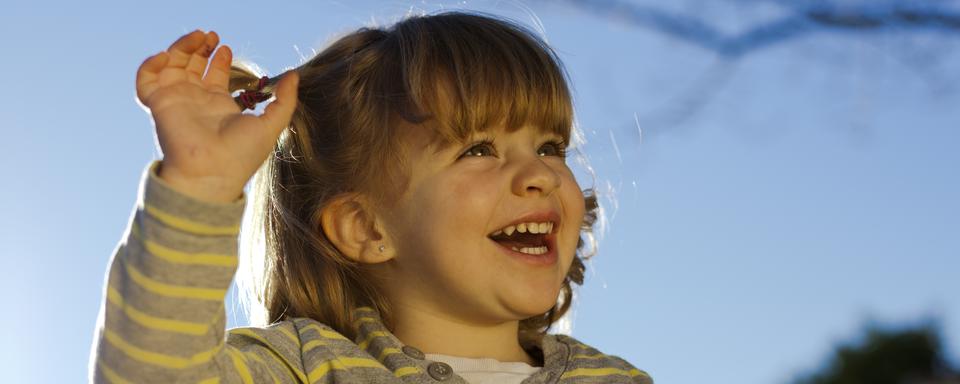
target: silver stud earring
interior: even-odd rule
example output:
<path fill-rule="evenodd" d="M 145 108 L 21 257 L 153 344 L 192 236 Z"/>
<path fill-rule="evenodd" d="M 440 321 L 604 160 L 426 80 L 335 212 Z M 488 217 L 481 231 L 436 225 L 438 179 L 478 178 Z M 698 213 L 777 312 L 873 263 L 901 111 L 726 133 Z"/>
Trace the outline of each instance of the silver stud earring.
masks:
<path fill-rule="evenodd" d="M 384 246 L 386 245 L 380 245 L 378 248 L 380 252 L 384 252 L 386 247 Z"/>

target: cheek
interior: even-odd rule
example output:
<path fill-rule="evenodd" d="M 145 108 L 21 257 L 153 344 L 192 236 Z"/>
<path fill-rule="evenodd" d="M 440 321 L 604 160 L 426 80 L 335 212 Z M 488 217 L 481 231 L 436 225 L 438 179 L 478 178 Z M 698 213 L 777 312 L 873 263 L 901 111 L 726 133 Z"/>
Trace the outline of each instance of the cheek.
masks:
<path fill-rule="evenodd" d="M 580 187 L 569 168 L 565 168 L 563 173 L 564 177 L 561 188 L 561 192 L 563 196 L 563 203 L 570 214 L 576 221 L 578 229 L 581 225 L 585 212 L 585 201 L 583 192 Z"/>
<path fill-rule="evenodd" d="M 582 218 L 586 210 L 586 206 L 585 197 L 582 190 L 580 189 L 578 185 L 574 184 L 571 188 L 570 195 L 571 195 L 572 209 L 574 211 Z"/>
<path fill-rule="evenodd" d="M 443 230 L 420 234 L 432 242 L 447 246 L 452 242 L 460 242 L 460 246 L 466 245 L 461 242 L 471 242 L 485 239 L 485 230 L 497 197 L 494 190 L 495 184 L 481 178 L 473 177 L 453 177 L 443 180 L 434 180 L 430 187 L 423 190 L 409 208 L 415 211 L 417 220 L 408 224 L 424 230 L 430 228 Z M 443 232 L 443 236 L 436 235 Z"/>
<path fill-rule="evenodd" d="M 569 248 L 575 251 L 577 243 L 580 237 L 582 227 L 584 223 L 584 219 L 586 212 L 586 207 L 584 195 L 579 186 L 571 176 L 568 183 L 566 183 L 562 190 L 564 207 L 567 215 L 564 219 L 569 221 L 570 225 L 565 227 L 564 231 L 567 232 L 565 239 Z"/>
<path fill-rule="evenodd" d="M 442 187 L 445 192 L 442 196 L 436 196 L 443 201 L 444 208 L 454 210 L 448 212 L 459 212 L 462 220 L 473 225 L 483 225 L 500 196 L 498 192 L 498 182 L 478 175 L 469 176 L 465 174 L 451 180 Z M 472 215 L 468 218 L 461 215 Z"/>

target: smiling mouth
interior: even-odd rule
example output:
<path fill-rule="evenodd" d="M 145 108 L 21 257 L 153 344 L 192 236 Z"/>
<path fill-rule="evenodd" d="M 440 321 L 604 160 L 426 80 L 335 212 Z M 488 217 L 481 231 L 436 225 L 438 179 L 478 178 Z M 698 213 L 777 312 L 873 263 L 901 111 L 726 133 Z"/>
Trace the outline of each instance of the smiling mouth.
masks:
<path fill-rule="evenodd" d="M 518 231 L 508 235 L 498 230 L 499 234 L 487 236 L 492 240 L 501 246 L 512 251 L 535 256 L 547 254 L 555 248 L 555 234 L 551 233 L 532 233 L 526 232 L 522 233 Z"/>

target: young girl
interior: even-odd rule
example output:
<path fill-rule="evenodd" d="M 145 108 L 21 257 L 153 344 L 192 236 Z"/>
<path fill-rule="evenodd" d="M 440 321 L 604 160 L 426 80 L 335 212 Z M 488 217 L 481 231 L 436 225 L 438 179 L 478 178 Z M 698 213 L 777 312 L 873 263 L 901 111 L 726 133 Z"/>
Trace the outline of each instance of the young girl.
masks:
<path fill-rule="evenodd" d="M 584 195 L 566 164 L 565 151 L 572 130 L 572 106 L 564 72 L 552 50 L 522 26 L 487 16 L 457 12 L 407 18 L 388 29 L 361 29 L 344 37 L 301 66 L 273 79 L 231 64 L 231 51 L 214 32 L 193 31 L 141 64 L 136 81 L 138 100 L 151 111 L 164 157 L 146 168 L 138 202 L 125 241 L 118 246 L 110 267 L 91 365 L 93 382 L 392 383 L 652 383 L 647 374 L 615 356 L 606 355 L 570 337 L 545 333 L 571 306 L 572 285 L 583 281 L 580 231 L 589 231 L 595 218 L 596 198 Z M 264 314 L 259 326 L 225 330 L 224 298 L 238 265 L 238 237 L 246 199 L 243 188 L 254 174 L 252 227 L 244 223 L 244 233 L 260 233 L 265 257 L 253 264 L 250 286 Z M 261 116 L 241 112 L 275 95 Z"/>

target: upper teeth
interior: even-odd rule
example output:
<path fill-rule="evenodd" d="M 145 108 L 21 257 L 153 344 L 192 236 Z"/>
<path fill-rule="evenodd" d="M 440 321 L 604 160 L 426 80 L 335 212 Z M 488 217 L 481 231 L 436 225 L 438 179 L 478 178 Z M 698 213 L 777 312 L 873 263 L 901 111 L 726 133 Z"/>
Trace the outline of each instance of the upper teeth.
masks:
<path fill-rule="evenodd" d="M 516 231 L 522 233 L 544 234 L 551 233 L 554 225 L 554 222 L 543 222 L 539 223 L 533 222 L 528 223 L 523 223 L 508 226 L 491 234 L 491 236 L 496 236 L 504 233 L 508 236 L 510 236 Z"/>

